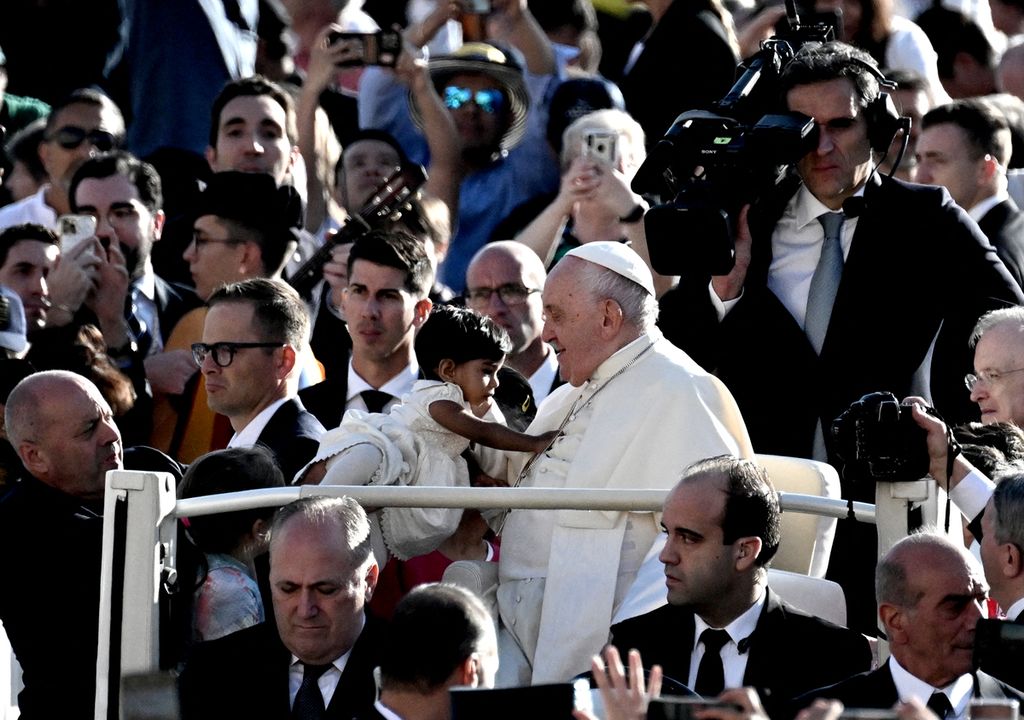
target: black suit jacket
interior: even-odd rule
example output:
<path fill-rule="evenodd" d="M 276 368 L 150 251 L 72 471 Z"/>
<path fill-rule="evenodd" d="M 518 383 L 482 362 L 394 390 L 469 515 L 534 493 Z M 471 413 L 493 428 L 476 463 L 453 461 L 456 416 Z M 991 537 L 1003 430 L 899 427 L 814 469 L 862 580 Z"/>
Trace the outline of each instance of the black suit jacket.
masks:
<path fill-rule="evenodd" d="M 155 276 L 155 288 L 154 299 L 160 324 L 161 338 L 166 342 L 177 323 L 184 314 L 203 304 L 193 289 L 179 283 L 173 283 L 165 281 L 159 276 Z"/>
<path fill-rule="evenodd" d="M 867 640 L 863 635 L 805 613 L 783 601 L 769 588 L 765 604 L 754 632 L 749 639 L 748 659 L 743 683 L 757 689 L 771 717 L 774 709 L 799 694 L 870 668 L 872 657 Z M 611 626 L 612 642 L 623 656 L 632 648 L 639 650 L 645 665 L 660 664 L 665 675 L 685 684 L 689 679 L 691 651 L 694 645 L 695 622 L 693 612 L 685 608 L 667 605 L 645 614 Z"/>
<path fill-rule="evenodd" d="M 659 324 L 669 339 L 722 379 L 738 403 L 757 452 L 810 458 L 817 422 L 824 428 L 830 463 L 841 469 L 829 432 L 833 420 L 859 398 L 870 392 L 887 391 L 901 399 L 910 394 L 914 375 L 936 338 L 931 367 L 931 390 L 935 406 L 950 425 L 977 419 L 979 413 L 962 384 L 965 373 L 973 372 L 973 352 L 967 342 L 977 318 L 987 310 L 1023 302 L 1024 295 L 978 227 L 942 188 L 913 185 L 875 175 L 869 180 L 820 356 L 815 352 L 800 325 L 768 286 L 774 227 L 800 182 L 794 175 L 751 208 L 752 257 L 742 296 L 720 323 L 709 296 L 709 276 L 688 276 L 662 298 Z M 873 591 L 876 533 L 873 525 L 840 520 L 828 575 L 846 590 L 849 627 L 874 635 L 877 620 Z M 874 502 L 875 484 L 842 480 L 843 498 Z"/>
<path fill-rule="evenodd" d="M 347 394 L 347 359 L 346 364 L 342 370 L 329 375 L 320 383 L 301 389 L 298 394 L 300 400 L 308 411 L 326 428 L 332 429 L 338 427 L 344 414 Z"/>
<path fill-rule="evenodd" d="M 272 626 L 261 624 L 194 647 L 178 681 L 182 720 L 220 720 L 224 718 L 260 718 L 264 720 L 288 720 L 290 713 L 288 677 L 291 655 Z M 367 615 L 367 623 L 355 644 L 327 711 L 326 718 L 349 720 L 371 709 L 376 693 L 372 670 L 379 664 L 379 652 L 386 630 L 381 621 Z"/>
<path fill-rule="evenodd" d="M 890 708 L 899 701 L 898 693 L 887 661 L 884 665 L 875 670 L 855 675 L 835 684 L 813 690 L 796 698 L 785 715 L 779 717 L 792 717 L 801 709 L 811 704 L 814 699 L 821 698 L 838 699 L 848 708 Z M 983 672 L 977 672 L 974 676 L 974 695 L 981 698 L 994 699 L 1010 698 L 1019 700 L 1021 696 L 1017 690 Z"/>
<path fill-rule="evenodd" d="M 306 410 L 299 398 L 291 398 L 278 408 L 262 431 L 257 442 L 273 451 L 284 476 L 286 484 L 290 484 L 296 473 L 314 457 L 325 429 L 318 419 Z"/>
<path fill-rule="evenodd" d="M 1012 199 L 1008 198 L 990 209 L 979 221 L 979 226 L 994 247 L 1010 273 L 1017 283 L 1024 286 L 1024 216 Z"/>

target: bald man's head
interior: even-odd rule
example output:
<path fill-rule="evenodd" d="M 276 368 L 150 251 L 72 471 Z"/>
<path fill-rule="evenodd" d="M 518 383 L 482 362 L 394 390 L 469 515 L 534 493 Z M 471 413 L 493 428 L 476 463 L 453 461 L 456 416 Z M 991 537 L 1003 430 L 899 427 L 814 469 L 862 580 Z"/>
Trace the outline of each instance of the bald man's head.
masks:
<path fill-rule="evenodd" d="M 34 374 L 23 380 L 11 391 L 5 410 L 5 419 L 8 436 L 26 469 L 39 480 L 63 492 L 84 499 L 102 498 L 107 470 L 122 468 L 121 436 L 114 422 L 110 408 L 94 384 L 82 376 L 64 371 L 48 371 Z"/>
<path fill-rule="evenodd" d="M 485 245 L 473 258 L 468 266 L 466 282 L 467 305 L 472 309 L 491 318 L 508 332 L 513 344 L 509 362 L 514 366 L 514 358 L 535 344 L 540 344 L 543 325 L 541 295 L 546 277 L 544 266 L 539 257 L 530 249 L 517 241 L 500 241 Z"/>

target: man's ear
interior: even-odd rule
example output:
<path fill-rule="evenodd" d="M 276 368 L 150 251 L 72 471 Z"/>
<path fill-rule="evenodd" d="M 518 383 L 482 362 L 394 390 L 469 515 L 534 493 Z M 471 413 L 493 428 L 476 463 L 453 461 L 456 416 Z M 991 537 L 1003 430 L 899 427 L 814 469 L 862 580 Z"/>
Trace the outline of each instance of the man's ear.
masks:
<path fill-rule="evenodd" d="M 481 684 L 481 661 L 478 653 L 473 653 L 456 668 L 454 685 L 468 687 L 479 687 Z"/>
<path fill-rule="evenodd" d="M 615 337 L 626 320 L 622 309 L 618 302 L 610 299 L 605 299 L 602 304 L 602 334 L 606 337 Z"/>
<path fill-rule="evenodd" d="M 998 557 L 1001 573 L 1009 579 L 1016 578 L 1024 574 L 1024 557 L 1022 557 L 1021 548 L 1014 543 L 1004 543 L 1000 548 Z"/>
<path fill-rule="evenodd" d="M 414 307 L 414 316 L 413 323 L 414 327 L 418 329 L 427 320 L 433 305 L 432 301 L 428 298 L 424 298 L 418 301 L 417 301 Z"/>
<path fill-rule="evenodd" d="M 18 455 L 25 467 L 31 474 L 37 477 L 48 475 L 50 464 L 48 454 L 34 443 L 26 441 L 19 444 L 17 451 Z"/>
<path fill-rule="evenodd" d="M 906 643 L 907 639 L 907 615 L 903 608 L 891 603 L 882 603 L 879 607 L 879 617 L 883 624 L 883 628 L 890 643 L 894 645 L 901 645 Z"/>
<path fill-rule="evenodd" d="M 296 366 L 298 353 L 291 345 L 286 345 L 281 351 L 280 358 L 275 367 L 276 371 L 276 375 L 278 379 L 283 379 L 288 377 Z"/>
<path fill-rule="evenodd" d="M 264 275 L 264 266 L 262 256 L 262 250 L 258 244 L 248 240 L 241 243 L 243 250 L 242 256 L 239 260 L 239 273 L 247 276 L 253 274 L 260 275 Z"/>
<path fill-rule="evenodd" d="M 379 567 L 376 562 L 372 562 L 366 571 L 365 579 L 366 585 L 366 590 L 365 601 L 369 603 L 375 590 L 379 575 Z"/>
<path fill-rule="evenodd" d="M 734 550 L 736 554 L 735 563 L 736 570 L 739 572 L 744 572 L 755 565 L 762 548 L 762 541 L 760 537 L 753 536 L 738 539 L 734 544 Z"/>
<path fill-rule="evenodd" d="M 212 146 L 208 145 L 205 150 L 204 155 L 207 162 L 211 169 L 214 170 L 217 160 L 217 153 L 216 149 Z"/>
<path fill-rule="evenodd" d="M 162 236 L 162 232 L 166 221 L 166 213 L 162 210 L 157 210 L 153 216 L 153 241 L 156 242 L 160 240 Z"/>

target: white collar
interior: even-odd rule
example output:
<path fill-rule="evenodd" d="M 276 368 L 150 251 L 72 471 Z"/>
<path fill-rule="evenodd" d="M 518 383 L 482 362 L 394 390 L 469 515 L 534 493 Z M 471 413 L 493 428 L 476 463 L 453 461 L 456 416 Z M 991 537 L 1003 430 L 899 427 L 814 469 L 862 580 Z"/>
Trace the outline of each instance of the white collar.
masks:
<path fill-rule="evenodd" d="M 973 693 L 974 680 L 970 673 L 964 674 L 951 683 L 941 688 L 936 688 L 913 675 L 898 662 L 894 656 L 889 657 L 889 668 L 901 702 L 906 702 L 915 697 L 919 699 L 922 704 L 926 704 L 934 692 L 940 691 L 945 693 L 950 701 L 955 716 L 960 717 L 964 715 Z"/>
<path fill-rule="evenodd" d="M 278 409 L 290 399 L 290 397 L 284 397 L 270 404 L 250 421 L 244 428 L 236 433 L 228 443 L 228 447 L 251 447 L 255 445 L 264 429 Z"/>
<path fill-rule="evenodd" d="M 400 398 L 411 390 L 413 385 L 419 378 L 419 366 L 414 359 L 396 375 L 390 379 L 379 388 L 375 388 L 365 381 L 355 370 L 350 357 L 348 365 L 348 374 L 346 404 L 365 390 L 378 390 L 390 394 L 396 398 Z"/>
<path fill-rule="evenodd" d="M 730 636 L 730 642 L 737 645 L 751 636 L 755 630 L 766 601 L 766 593 L 762 587 L 761 594 L 749 608 L 723 628 Z M 694 649 L 699 641 L 704 630 L 712 627 L 699 616 L 695 614 Z"/>

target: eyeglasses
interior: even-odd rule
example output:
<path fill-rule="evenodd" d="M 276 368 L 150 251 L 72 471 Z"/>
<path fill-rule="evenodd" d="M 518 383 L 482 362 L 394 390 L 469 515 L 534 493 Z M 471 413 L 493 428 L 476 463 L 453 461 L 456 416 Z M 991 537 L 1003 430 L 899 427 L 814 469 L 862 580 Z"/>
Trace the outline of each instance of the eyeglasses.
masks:
<path fill-rule="evenodd" d="M 495 89 L 483 89 L 475 92 L 468 88 L 453 86 L 446 86 L 443 93 L 445 106 L 450 109 L 456 110 L 471 102 L 475 103 L 482 111 L 488 114 L 496 114 L 504 108 L 505 99 L 502 91 Z"/>
<path fill-rule="evenodd" d="M 196 343 L 191 345 L 193 360 L 201 367 L 207 356 L 211 356 L 216 366 L 223 368 L 228 367 L 232 362 L 237 351 L 241 349 L 258 348 L 281 348 L 286 347 L 287 343 L 273 342 L 219 342 L 214 344 Z"/>
<path fill-rule="evenodd" d="M 978 382 L 983 382 L 987 384 L 992 384 L 998 382 L 1003 376 L 1024 371 L 1024 368 L 1019 368 L 1003 371 L 981 371 L 976 374 L 967 374 L 964 378 L 965 385 L 972 393 Z"/>
<path fill-rule="evenodd" d="M 193 232 L 189 245 L 195 244 L 197 251 L 204 246 L 213 243 L 226 244 L 230 244 L 234 245 L 246 242 L 245 240 L 230 238 L 211 238 L 203 237 L 197 232 Z"/>
<path fill-rule="evenodd" d="M 493 294 L 497 293 L 502 302 L 509 306 L 525 303 L 531 294 L 540 292 L 540 289 L 528 288 L 518 283 L 509 283 L 496 288 L 484 287 L 469 289 L 466 294 L 467 303 L 475 305 L 484 305 L 489 302 Z"/>
<path fill-rule="evenodd" d="M 86 140 L 99 150 L 104 152 L 112 150 L 118 142 L 115 136 L 110 132 L 99 130 L 87 130 L 74 126 L 63 126 L 44 139 L 48 141 L 56 141 L 63 149 L 74 150 L 81 146 Z"/>

